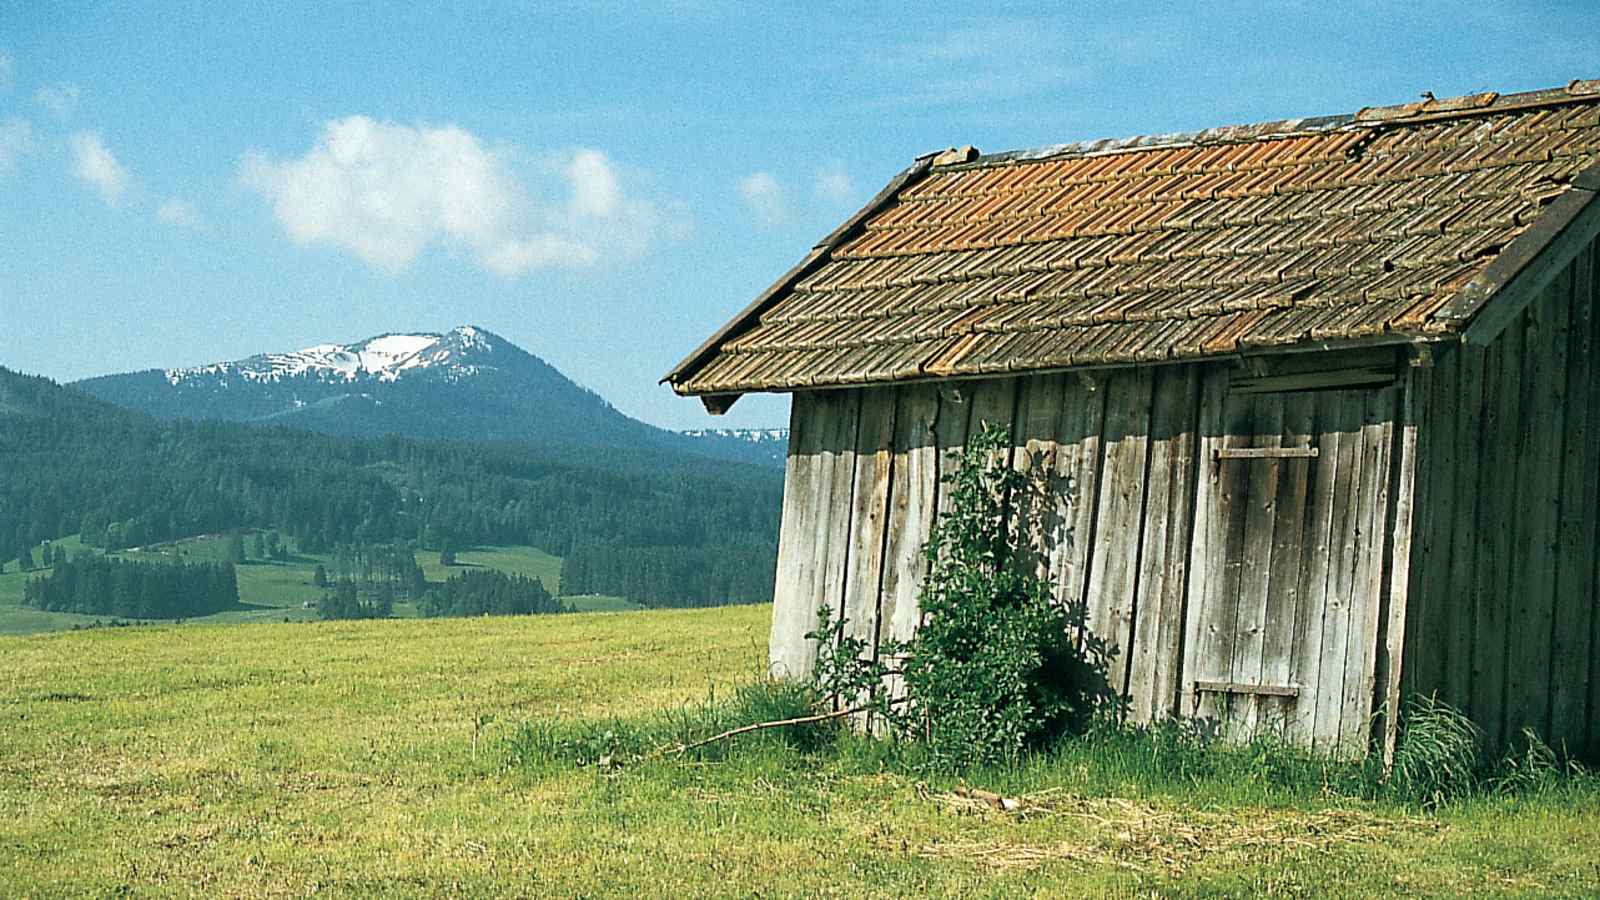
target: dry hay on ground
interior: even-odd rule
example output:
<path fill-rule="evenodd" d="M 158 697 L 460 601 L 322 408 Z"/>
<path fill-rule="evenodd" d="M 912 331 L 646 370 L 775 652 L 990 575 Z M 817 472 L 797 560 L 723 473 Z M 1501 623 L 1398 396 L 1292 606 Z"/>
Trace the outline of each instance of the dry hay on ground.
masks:
<path fill-rule="evenodd" d="M 996 869 L 1033 868 L 1059 862 L 1112 866 L 1176 876 L 1204 859 L 1230 858 L 1240 860 L 1299 851 L 1325 851 L 1348 845 L 1375 843 L 1400 833 L 1433 832 L 1444 826 L 1428 818 L 1379 816 L 1359 809 L 1337 808 L 1315 811 L 1287 809 L 1249 809 L 1219 812 L 1124 798 L 1084 798 L 1056 788 L 1011 798 L 975 790 L 959 789 L 929 796 L 949 814 L 981 817 L 989 821 L 1073 820 L 1072 835 L 1046 842 L 994 837 L 984 840 L 939 840 L 912 846 L 905 842 L 879 842 L 927 859 L 964 860 Z"/>

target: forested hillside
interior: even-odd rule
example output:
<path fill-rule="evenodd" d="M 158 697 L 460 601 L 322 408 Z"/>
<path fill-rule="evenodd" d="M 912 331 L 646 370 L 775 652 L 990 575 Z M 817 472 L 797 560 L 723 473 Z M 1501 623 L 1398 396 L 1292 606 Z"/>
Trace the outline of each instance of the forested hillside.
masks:
<path fill-rule="evenodd" d="M 561 557 L 580 555 L 602 570 L 605 584 L 632 583 L 662 605 L 769 599 L 772 567 L 752 578 L 746 570 L 752 557 L 770 558 L 776 544 L 782 475 L 770 468 L 714 461 L 664 451 L 610 450 L 592 447 L 495 445 L 333 437 L 280 427 L 165 421 L 122 410 L 50 381 L 0 369 L 0 559 L 10 559 L 24 546 L 78 532 L 87 544 L 113 548 L 241 527 L 276 528 L 303 550 L 324 551 L 341 542 L 414 541 L 424 549 L 475 544 L 529 544 Z M 661 567 L 650 560 L 682 554 L 696 559 L 696 566 Z"/>

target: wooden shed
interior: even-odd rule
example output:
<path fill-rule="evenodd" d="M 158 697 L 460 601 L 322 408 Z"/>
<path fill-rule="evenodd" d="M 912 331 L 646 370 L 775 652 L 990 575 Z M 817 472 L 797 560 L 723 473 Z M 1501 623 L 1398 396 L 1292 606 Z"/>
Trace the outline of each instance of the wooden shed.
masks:
<path fill-rule="evenodd" d="M 1600 177 L 1600 80 L 1546 91 L 1439 99 L 1336 116 L 985 155 L 966 147 L 920 158 L 666 377 L 718 413 L 747 391 L 794 394 L 770 654 L 775 671 L 804 676 L 816 652 L 804 636 L 825 602 L 874 640 L 915 630 L 923 546 L 941 503 L 939 477 L 980 422 L 1011 426 L 1012 458 L 1044 493 L 1010 505 L 1061 602 L 1086 606 L 1088 627 L 1111 647 L 1110 681 L 1133 719 L 1205 716 L 1241 738 L 1266 730 L 1333 752 L 1363 752 L 1370 740 L 1393 741 L 1396 704 L 1408 693 L 1431 693 L 1469 712 L 1496 745 L 1528 726 L 1570 753 L 1600 755 L 1600 627 L 1596 515 L 1600 502 L 1600 318 L 1595 309 Z"/>

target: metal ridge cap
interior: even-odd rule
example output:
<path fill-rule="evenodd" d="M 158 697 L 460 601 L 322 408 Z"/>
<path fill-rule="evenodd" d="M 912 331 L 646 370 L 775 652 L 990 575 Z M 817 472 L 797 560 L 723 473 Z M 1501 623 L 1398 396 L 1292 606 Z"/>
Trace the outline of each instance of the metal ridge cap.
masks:
<path fill-rule="evenodd" d="M 950 172 L 1061 158 L 1081 158 L 1131 151 L 1251 141 L 1333 131 L 1355 123 L 1354 114 L 1344 114 L 1215 127 L 1201 130 L 1081 141 L 981 155 L 969 162 L 954 165 L 934 166 L 937 172 Z"/>
<path fill-rule="evenodd" d="M 1410 103 L 1365 107 L 1353 113 L 1296 118 L 1213 127 L 1201 130 L 1078 141 L 981 155 L 969 161 L 951 165 L 933 165 L 934 172 L 952 172 L 1055 159 L 1080 158 L 1133 151 L 1248 142 L 1324 133 L 1350 128 L 1377 128 L 1501 113 L 1519 109 L 1582 102 L 1600 102 L 1600 80 L 1574 80 L 1563 86 L 1506 94 L 1483 92 L 1444 98 L 1430 98 Z"/>

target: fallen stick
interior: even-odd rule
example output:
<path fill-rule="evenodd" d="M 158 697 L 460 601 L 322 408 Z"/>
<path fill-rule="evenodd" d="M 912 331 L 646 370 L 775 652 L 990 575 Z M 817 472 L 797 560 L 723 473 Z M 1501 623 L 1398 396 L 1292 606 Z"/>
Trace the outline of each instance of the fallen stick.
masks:
<path fill-rule="evenodd" d="M 719 734 L 684 745 L 680 745 L 669 752 L 678 753 L 684 752 L 744 734 L 766 729 L 815 723 L 843 717 L 870 709 L 868 705 L 822 714 L 756 723 L 727 730 Z"/>
<path fill-rule="evenodd" d="M 687 744 L 681 744 L 675 747 L 659 749 L 645 758 L 681 753 L 744 734 L 774 728 L 817 723 L 868 711 L 877 707 L 876 702 L 837 711 L 781 720 L 767 721 L 733 728 L 713 736 Z M 905 701 L 905 697 L 889 702 L 892 706 Z"/>

